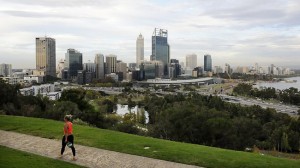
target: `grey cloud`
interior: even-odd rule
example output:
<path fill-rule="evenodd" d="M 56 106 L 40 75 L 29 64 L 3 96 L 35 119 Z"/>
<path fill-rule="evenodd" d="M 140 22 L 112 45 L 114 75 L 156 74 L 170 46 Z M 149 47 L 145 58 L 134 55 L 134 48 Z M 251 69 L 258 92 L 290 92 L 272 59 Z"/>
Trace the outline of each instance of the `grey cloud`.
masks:
<path fill-rule="evenodd" d="M 300 8 L 300 1 L 284 0 L 263 0 L 265 1 L 257 0 L 250 0 L 236 1 L 228 0 L 224 1 L 212 0 L 207 2 L 203 1 L 198 2 L 198 4 L 203 6 L 199 12 L 199 16 L 209 16 L 213 18 L 222 20 L 235 21 L 232 23 L 232 28 L 239 29 L 255 27 L 259 27 L 267 25 L 270 26 L 284 27 L 289 26 L 299 26 L 299 22 L 300 10 L 296 10 Z"/>
<path fill-rule="evenodd" d="M 49 7 L 65 7 L 84 6 L 109 6 L 117 3 L 117 0 L 9 0 L 9 3 L 21 4 L 28 5 L 33 5 Z"/>
<path fill-rule="evenodd" d="M 67 17 L 65 16 L 52 14 L 48 14 L 39 12 L 34 12 L 24 11 L 11 10 L 7 11 L 1 11 L 1 13 L 13 16 L 20 17 L 38 18 L 51 17 Z"/>
<path fill-rule="evenodd" d="M 201 24 L 190 24 L 189 26 L 202 29 L 213 28 L 222 28 L 226 26 L 223 26 L 211 25 Z"/>
<path fill-rule="evenodd" d="M 29 11 L 13 10 L 3 10 L 5 11 L 0 11 L 0 13 L 17 17 L 34 18 L 53 18 L 70 19 L 76 19 L 80 18 L 85 19 L 93 19 L 102 20 L 106 20 L 105 18 L 93 16 L 94 17 L 90 17 L 75 15 L 68 15 L 56 13 L 51 12 L 47 13 L 43 12 L 33 12 Z"/>

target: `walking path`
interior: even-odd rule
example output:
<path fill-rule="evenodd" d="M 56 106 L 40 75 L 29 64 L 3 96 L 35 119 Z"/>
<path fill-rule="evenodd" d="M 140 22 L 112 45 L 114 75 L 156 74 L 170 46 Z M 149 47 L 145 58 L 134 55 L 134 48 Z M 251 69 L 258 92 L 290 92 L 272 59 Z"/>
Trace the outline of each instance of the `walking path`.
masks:
<path fill-rule="evenodd" d="M 127 154 L 111 151 L 90 147 L 79 145 L 77 145 L 75 140 L 76 155 L 78 156 L 78 161 L 71 161 L 72 157 L 71 150 L 66 147 L 66 152 L 65 150 L 64 156 L 61 160 L 88 167 L 97 168 L 156 168 L 194 168 L 198 166 L 188 165 L 166 161 L 133 155 Z M 0 145 L 9 147 L 11 148 L 28 152 L 51 158 L 58 159 L 60 152 L 61 145 L 61 141 L 49 139 L 28 135 L 12 132 L 0 130 Z"/>

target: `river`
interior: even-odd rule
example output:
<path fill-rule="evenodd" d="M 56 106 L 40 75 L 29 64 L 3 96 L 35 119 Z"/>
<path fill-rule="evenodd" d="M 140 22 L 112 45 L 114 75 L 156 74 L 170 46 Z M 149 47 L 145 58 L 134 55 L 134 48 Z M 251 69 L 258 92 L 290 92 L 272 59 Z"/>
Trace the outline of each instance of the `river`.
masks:
<path fill-rule="evenodd" d="M 284 81 L 276 82 L 257 82 L 255 86 L 256 87 L 258 88 L 263 87 L 272 87 L 276 89 L 282 90 L 287 89 L 291 87 L 298 88 L 296 89 L 300 90 L 300 77 L 292 77 L 290 78 L 285 78 L 285 80 L 297 80 L 297 82 L 292 83 L 288 83 Z"/>

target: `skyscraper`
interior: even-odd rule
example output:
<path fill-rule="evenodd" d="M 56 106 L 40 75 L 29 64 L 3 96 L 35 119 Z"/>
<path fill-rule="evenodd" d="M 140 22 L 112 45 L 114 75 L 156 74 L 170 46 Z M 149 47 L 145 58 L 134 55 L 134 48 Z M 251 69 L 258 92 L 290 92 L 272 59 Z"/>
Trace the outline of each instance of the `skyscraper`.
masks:
<path fill-rule="evenodd" d="M 186 55 L 186 68 L 193 69 L 196 67 L 197 67 L 197 55 L 195 54 L 189 54 L 191 55 Z"/>
<path fill-rule="evenodd" d="M 180 74 L 181 76 L 181 65 L 180 65 L 178 60 L 174 59 L 170 59 L 169 76 L 169 78 L 177 78 Z M 171 74 L 170 71 L 173 71 Z M 173 68 L 170 69 L 170 67 L 171 67 Z"/>
<path fill-rule="evenodd" d="M 152 79 L 160 77 L 163 75 L 163 63 L 160 61 L 142 61 L 141 64 L 141 71 L 143 71 L 145 79 Z"/>
<path fill-rule="evenodd" d="M 208 71 L 211 72 L 212 70 L 212 62 L 211 55 L 207 54 L 205 55 L 204 56 L 204 71 Z"/>
<path fill-rule="evenodd" d="M 144 39 L 142 35 L 143 34 L 140 34 L 137 39 L 136 42 L 136 64 L 139 66 L 142 60 L 144 60 Z"/>
<path fill-rule="evenodd" d="M 0 76 L 2 76 L 7 77 L 12 76 L 12 65 L 10 64 L 0 64 Z"/>
<path fill-rule="evenodd" d="M 71 78 L 77 77 L 78 70 L 83 70 L 82 57 L 82 53 L 74 49 L 68 49 L 66 54 L 65 55 L 65 69 L 69 70 L 68 71 L 68 76 L 69 80 Z"/>
<path fill-rule="evenodd" d="M 85 72 L 90 72 L 95 73 L 96 71 L 96 64 L 94 63 L 88 62 L 90 63 L 84 63 L 83 66 L 83 70 L 87 71 Z"/>
<path fill-rule="evenodd" d="M 96 70 L 96 78 L 99 79 L 104 79 L 105 75 L 105 69 L 104 62 L 104 58 L 103 54 L 96 54 L 95 58 Z"/>
<path fill-rule="evenodd" d="M 60 59 L 56 69 L 56 73 L 58 78 L 62 78 L 63 75 L 62 74 L 65 67 L 64 63 L 65 65 L 65 63 L 64 59 Z"/>
<path fill-rule="evenodd" d="M 170 58 L 170 48 L 168 42 L 168 32 L 167 30 L 155 28 L 155 29 L 152 36 L 152 53 L 151 60 L 161 61 L 163 63 L 164 69 L 164 73 L 163 73 L 166 77 L 168 74 L 168 66 Z"/>
<path fill-rule="evenodd" d="M 40 71 L 44 71 L 45 76 L 46 75 L 49 75 L 55 77 L 56 77 L 56 46 L 55 39 L 48 37 L 39 37 L 37 38 L 36 39 L 36 70 Z"/>
<path fill-rule="evenodd" d="M 119 77 L 119 81 L 121 81 L 125 79 L 126 79 L 127 69 L 127 64 L 121 61 L 117 61 L 116 66 L 116 71 Z"/>
<path fill-rule="evenodd" d="M 117 56 L 115 55 L 109 54 L 111 55 L 107 55 L 106 58 L 106 74 L 108 74 L 115 73 L 116 71 Z"/>
<path fill-rule="evenodd" d="M 230 65 L 227 63 L 225 64 L 224 73 L 231 74 L 232 72 Z"/>
<path fill-rule="evenodd" d="M 88 62 L 90 63 L 84 63 L 83 65 L 83 69 L 85 72 L 85 83 L 91 83 L 95 77 L 96 75 L 96 64 L 94 63 Z"/>

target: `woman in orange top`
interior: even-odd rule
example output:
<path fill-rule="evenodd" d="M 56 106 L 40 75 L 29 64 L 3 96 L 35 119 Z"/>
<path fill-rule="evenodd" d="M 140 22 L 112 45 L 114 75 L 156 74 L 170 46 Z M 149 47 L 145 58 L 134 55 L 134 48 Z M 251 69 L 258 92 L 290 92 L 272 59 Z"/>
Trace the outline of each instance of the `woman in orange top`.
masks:
<path fill-rule="evenodd" d="M 65 150 L 66 145 L 72 149 L 73 156 L 73 160 L 77 160 L 76 159 L 75 157 L 76 153 L 74 146 L 74 137 L 72 133 L 73 133 L 73 128 L 72 124 L 71 119 L 72 116 L 70 115 L 66 115 L 64 118 L 65 123 L 64 126 L 64 135 L 62 139 L 61 158 L 62 157 Z"/>

